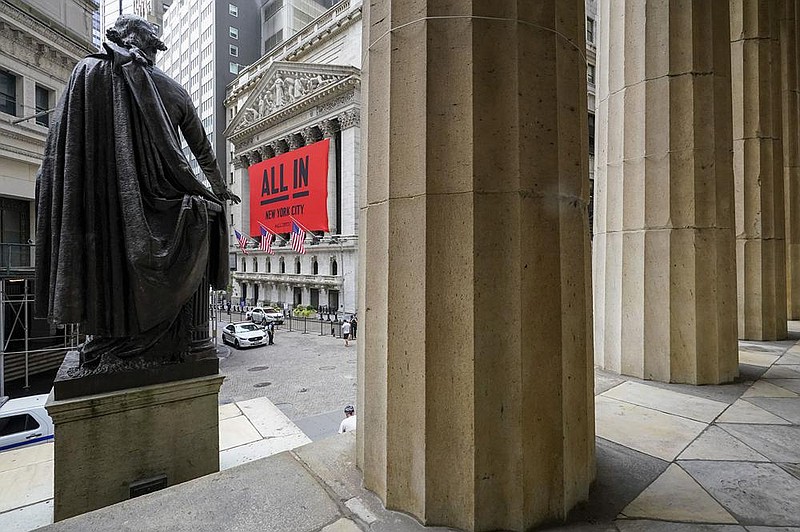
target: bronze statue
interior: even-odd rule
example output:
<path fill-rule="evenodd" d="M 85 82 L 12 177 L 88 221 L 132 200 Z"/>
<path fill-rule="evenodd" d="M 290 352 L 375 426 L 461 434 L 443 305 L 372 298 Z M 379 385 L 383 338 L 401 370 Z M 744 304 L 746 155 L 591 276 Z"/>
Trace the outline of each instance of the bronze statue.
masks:
<path fill-rule="evenodd" d="M 124 15 L 117 20 L 101 50 L 78 62 L 53 116 L 42 165 L 37 179 L 36 310 L 54 325 L 78 323 L 89 336 L 80 351 L 80 371 L 109 373 L 129 367 L 150 367 L 183 361 L 188 350 L 191 317 L 187 306 L 206 275 L 212 287 L 225 288 L 228 282 L 228 233 L 224 213 L 225 201 L 240 202 L 226 187 L 200 119 L 186 90 L 153 65 L 157 51 L 166 49 L 152 25 L 140 17 Z M 210 191 L 198 181 L 180 147 L 180 130 L 212 187 Z"/>

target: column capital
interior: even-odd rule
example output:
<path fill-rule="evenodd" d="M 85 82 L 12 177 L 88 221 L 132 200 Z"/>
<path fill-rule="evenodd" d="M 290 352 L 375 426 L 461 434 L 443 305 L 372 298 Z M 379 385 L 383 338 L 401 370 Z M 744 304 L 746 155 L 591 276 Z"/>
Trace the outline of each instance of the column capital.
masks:
<path fill-rule="evenodd" d="M 294 133 L 287 136 L 286 141 L 292 151 L 293 150 L 304 146 L 304 142 L 302 134 L 298 133 Z"/>
<path fill-rule="evenodd" d="M 351 127 L 360 126 L 360 109 L 351 109 L 344 112 L 338 116 L 338 121 L 342 130 L 347 129 Z"/>
<path fill-rule="evenodd" d="M 338 119 L 326 119 L 321 122 L 320 127 L 323 137 L 324 138 L 331 138 L 335 132 L 341 130 L 340 125 Z"/>

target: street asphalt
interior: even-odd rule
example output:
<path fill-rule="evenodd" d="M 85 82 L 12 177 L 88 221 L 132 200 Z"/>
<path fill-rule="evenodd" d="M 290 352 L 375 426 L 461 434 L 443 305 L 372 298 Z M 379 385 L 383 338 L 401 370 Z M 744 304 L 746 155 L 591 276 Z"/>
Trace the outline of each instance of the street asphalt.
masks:
<path fill-rule="evenodd" d="M 346 405 L 355 405 L 357 389 L 356 346 L 353 340 L 347 348 L 343 340 L 330 335 L 330 329 L 323 330 L 328 334 L 320 335 L 319 324 L 314 329 L 309 322 L 308 332 L 289 331 L 287 325 L 276 327 L 275 345 L 240 349 L 230 347 L 230 355 L 220 360 L 220 372 L 226 377 L 220 392 L 220 404 L 226 404 L 265 396 L 290 418 L 313 440 L 320 439 L 336 433 Z M 228 323 L 227 314 L 223 313 L 218 326 L 218 332 Z"/>

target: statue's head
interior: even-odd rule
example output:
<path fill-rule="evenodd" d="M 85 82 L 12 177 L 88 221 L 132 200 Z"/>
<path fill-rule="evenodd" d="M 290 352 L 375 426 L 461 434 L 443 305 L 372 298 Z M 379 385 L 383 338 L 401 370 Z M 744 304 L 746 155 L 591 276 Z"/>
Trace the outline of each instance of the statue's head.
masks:
<path fill-rule="evenodd" d="M 105 36 L 111 41 L 123 47 L 128 48 L 136 47 L 146 54 L 148 58 L 154 61 L 157 50 L 164 51 L 168 49 L 158 37 L 156 27 L 143 18 L 135 15 L 129 15 L 125 14 L 118 17 L 113 27 L 108 29 Z"/>

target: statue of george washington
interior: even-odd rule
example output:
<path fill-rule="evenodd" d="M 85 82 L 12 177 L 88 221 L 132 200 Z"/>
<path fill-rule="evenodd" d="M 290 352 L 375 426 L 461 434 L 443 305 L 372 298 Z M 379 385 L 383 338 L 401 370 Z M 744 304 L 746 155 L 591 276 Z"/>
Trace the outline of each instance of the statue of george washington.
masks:
<path fill-rule="evenodd" d="M 226 187 L 200 119 L 186 90 L 153 65 L 157 51 L 166 49 L 152 25 L 138 16 L 122 15 L 108 32 L 101 52 L 90 55 L 77 64 L 54 114 L 37 183 L 36 312 L 54 325 L 78 323 L 89 336 L 80 349 L 80 372 L 111 373 L 129 367 L 150 367 L 183 361 L 188 351 L 191 321 L 189 303 L 206 275 L 212 287 L 226 288 L 228 280 L 228 233 L 224 213 L 225 201 L 240 202 Z M 211 185 L 211 191 L 198 181 L 181 149 L 179 130 Z"/>

